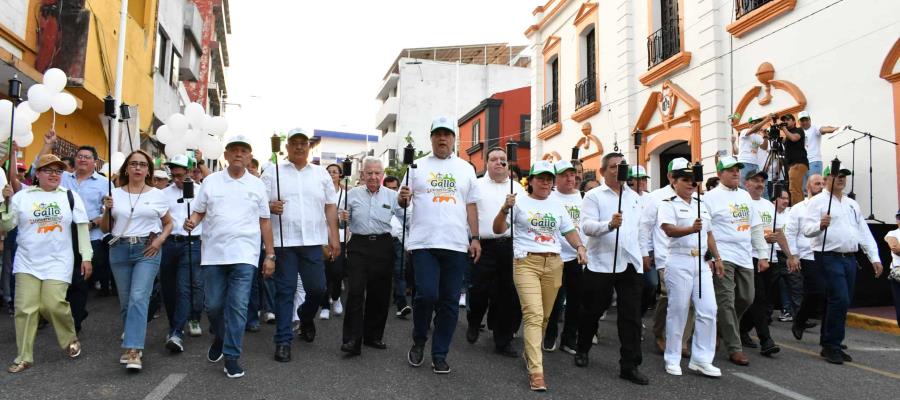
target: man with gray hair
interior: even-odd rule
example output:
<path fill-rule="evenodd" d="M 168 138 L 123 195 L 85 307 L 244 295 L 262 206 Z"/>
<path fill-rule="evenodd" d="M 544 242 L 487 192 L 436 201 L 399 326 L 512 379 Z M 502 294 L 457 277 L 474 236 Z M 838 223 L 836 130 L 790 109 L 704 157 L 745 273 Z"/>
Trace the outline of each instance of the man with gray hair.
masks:
<path fill-rule="evenodd" d="M 394 258 L 391 221 L 393 215 L 402 215 L 402 208 L 398 207 L 397 192 L 382 186 L 384 171 L 381 159 L 367 156 L 363 161 L 360 180 L 365 184 L 349 190 L 347 194 L 347 209 L 339 212 L 341 220 L 348 221 L 351 235 L 347 251 L 348 266 L 347 270 L 349 287 L 346 312 L 343 325 L 343 343 L 340 350 L 351 355 L 361 355 L 361 345 L 382 350 L 387 348 L 382 339 L 390 302 Z"/>

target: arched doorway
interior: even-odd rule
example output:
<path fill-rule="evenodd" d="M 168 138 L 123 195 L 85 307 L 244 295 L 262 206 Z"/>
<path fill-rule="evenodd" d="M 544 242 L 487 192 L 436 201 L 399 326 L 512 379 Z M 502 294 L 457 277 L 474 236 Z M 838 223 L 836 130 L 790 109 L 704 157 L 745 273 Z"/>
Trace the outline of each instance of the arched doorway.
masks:
<path fill-rule="evenodd" d="M 664 81 L 660 91 L 655 91 L 650 94 L 636 123 L 634 131 L 642 131 L 642 141 L 638 155 L 638 161 L 650 171 L 660 171 L 661 173 L 652 174 L 651 187 L 660 187 L 666 184 L 666 167 L 671 159 L 682 156 L 690 161 L 700 160 L 700 103 L 680 87 L 670 81 Z"/>
<path fill-rule="evenodd" d="M 662 150 L 658 152 L 658 166 L 654 169 L 655 175 L 651 175 L 654 179 L 655 188 L 665 187 L 668 183 L 666 176 L 667 176 L 667 166 L 673 159 L 681 157 L 690 160 L 691 158 L 691 148 L 687 141 L 680 141 L 663 148 L 657 148 Z"/>

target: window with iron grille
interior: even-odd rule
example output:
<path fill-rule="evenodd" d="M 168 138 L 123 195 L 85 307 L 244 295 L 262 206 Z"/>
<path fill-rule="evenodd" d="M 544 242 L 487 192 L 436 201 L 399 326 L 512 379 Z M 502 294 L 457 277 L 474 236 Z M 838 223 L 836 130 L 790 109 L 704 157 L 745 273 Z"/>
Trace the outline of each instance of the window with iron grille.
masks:
<path fill-rule="evenodd" d="M 658 12 L 654 12 L 654 26 L 657 30 L 650 35 L 647 40 L 648 56 L 648 69 L 668 59 L 676 54 L 680 52 L 680 25 L 678 6 L 678 0 L 660 0 L 655 4 L 658 8 Z"/>
<path fill-rule="evenodd" d="M 66 157 L 70 157 L 74 158 L 77 152 L 78 146 L 73 143 L 66 140 L 60 137 L 57 137 L 57 140 L 53 147 L 52 152 L 60 158 Z"/>
<path fill-rule="evenodd" d="M 592 27 L 584 36 L 585 63 L 583 67 L 586 75 L 582 80 L 577 83 L 575 88 L 576 94 L 576 110 L 595 101 L 596 101 L 596 64 L 595 41 L 595 31 Z"/>
<path fill-rule="evenodd" d="M 739 19 L 753 11 L 772 1 L 773 0 L 735 0 L 735 19 Z"/>

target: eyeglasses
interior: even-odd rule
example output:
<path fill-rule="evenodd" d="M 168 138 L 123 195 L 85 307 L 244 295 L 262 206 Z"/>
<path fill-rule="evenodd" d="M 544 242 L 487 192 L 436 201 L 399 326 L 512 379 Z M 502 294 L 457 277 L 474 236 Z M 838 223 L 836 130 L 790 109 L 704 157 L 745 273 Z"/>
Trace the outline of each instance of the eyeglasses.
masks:
<path fill-rule="evenodd" d="M 40 172 L 45 173 L 49 175 L 61 175 L 63 171 L 59 169 L 41 169 Z"/>
<path fill-rule="evenodd" d="M 132 161 L 128 163 L 128 166 L 133 168 L 140 169 L 148 168 L 149 166 L 150 165 L 146 162 L 136 161 Z"/>
<path fill-rule="evenodd" d="M 91 155 L 82 155 L 80 154 L 75 156 L 75 158 L 79 160 L 92 160 L 95 158 Z"/>

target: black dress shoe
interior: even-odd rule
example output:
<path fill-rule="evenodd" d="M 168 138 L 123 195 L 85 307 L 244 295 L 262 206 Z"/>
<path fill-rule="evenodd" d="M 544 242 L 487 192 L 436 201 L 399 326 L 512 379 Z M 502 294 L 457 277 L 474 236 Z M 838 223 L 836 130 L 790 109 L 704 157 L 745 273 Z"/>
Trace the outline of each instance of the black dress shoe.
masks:
<path fill-rule="evenodd" d="M 373 348 L 382 350 L 387 349 L 387 345 L 383 342 L 380 340 L 364 340 L 363 345 Z"/>
<path fill-rule="evenodd" d="M 636 368 L 625 370 L 621 371 L 619 377 L 626 380 L 639 385 L 649 385 L 649 379 Z"/>
<path fill-rule="evenodd" d="M 355 341 L 345 342 L 341 347 L 341 351 L 349 354 L 350 355 L 356 356 L 361 354 L 361 349 L 359 343 Z"/>
<path fill-rule="evenodd" d="M 810 329 L 815 327 L 819 325 L 816 323 L 807 321 L 803 324 L 803 328 L 806 329 Z"/>
<path fill-rule="evenodd" d="M 840 352 L 836 350 L 827 349 L 823 349 L 820 354 L 826 361 L 830 363 L 839 365 L 844 363 L 844 360 Z"/>
<path fill-rule="evenodd" d="M 495 347 L 495 353 L 508 357 L 513 358 L 519 358 L 519 352 L 515 351 L 511 344 L 507 344 L 500 347 Z"/>
<path fill-rule="evenodd" d="M 587 367 L 589 363 L 589 358 L 587 353 L 576 353 L 574 357 L 574 362 L 576 366 L 581 367 Z"/>
<path fill-rule="evenodd" d="M 851 362 L 853 361 L 852 357 L 841 349 L 841 350 L 838 351 L 842 358 L 844 362 Z"/>
<path fill-rule="evenodd" d="M 748 333 L 741 333 L 740 336 L 742 347 L 751 348 L 756 348 L 760 347 L 752 340 Z"/>
<path fill-rule="evenodd" d="M 306 342 L 310 343 L 314 341 L 316 334 L 316 330 L 315 326 L 313 322 L 307 323 L 301 323 L 300 330 L 298 336 L 302 338 Z"/>
<path fill-rule="evenodd" d="M 274 359 L 279 362 L 289 362 L 291 359 L 291 349 L 290 345 L 276 345 L 275 356 L 274 354 Z"/>
<path fill-rule="evenodd" d="M 791 331 L 796 340 L 802 340 L 802 337 L 805 329 L 796 322 L 794 322 L 791 327 Z"/>
<path fill-rule="evenodd" d="M 419 367 L 423 363 L 424 355 L 424 345 L 413 345 L 408 353 L 408 362 L 411 366 L 415 367 Z"/>
<path fill-rule="evenodd" d="M 467 329 L 466 334 L 466 338 L 469 343 L 474 343 L 478 340 L 480 332 L 480 327 L 476 325 L 470 325 Z"/>
<path fill-rule="evenodd" d="M 768 357 L 780 352 L 780 348 L 771 338 L 761 342 L 761 349 L 760 353 L 764 356 Z"/>

